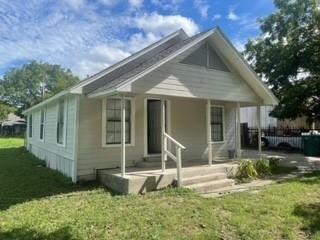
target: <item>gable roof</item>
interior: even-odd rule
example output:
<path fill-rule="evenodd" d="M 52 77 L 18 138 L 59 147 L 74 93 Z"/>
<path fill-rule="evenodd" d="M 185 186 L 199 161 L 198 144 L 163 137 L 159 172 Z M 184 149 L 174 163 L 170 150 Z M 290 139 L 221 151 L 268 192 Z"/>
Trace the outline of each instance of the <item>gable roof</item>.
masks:
<path fill-rule="evenodd" d="M 189 38 L 183 29 L 179 29 L 179 30 L 169 35 L 150 45 L 139 51 L 120 61 L 101 71 L 82 81 L 70 89 L 71 93 L 83 93 L 83 89 L 102 78 L 104 83 L 107 83 L 114 80 L 115 76 L 120 77 L 123 73 L 124 68 L 126 73 L 127 71 L 149 60 L 152 56 L 157 55 L 164 49 L 170 47 L 176 43 L 184 40 Z M 93 91 L 89 86 L 85 93 Z"/>
<path fill-rule="evenodd" d="M 127 85 L 139 79 L 187 50 L 210 37 L 217 39 L 221 46 L 219 48 L 226 58 L 240 75 L 247 83 L 261 98 L 266 105 L 274 105 L 278 104 L 278 100 L 267 86 L 262 81 L 242 56 L 235 48 L 219 28 L 218 27 L 193 36 L 175 44 L 169 48 L 164 50 L 157 55 L 138 66 L 130 71 L 127 72 L 118 78 L 111 81 L 91 92 L 87 92 L 89 97 L 97 97 L 123 89 Z"/>
<path fill-rule="evenodd" d="M 25 113 L 50 102 L 67 94 L 85 94 L 91 97 L 101 96 L 110 93 L 115 93 L 125 87 L 129 84 L 139 79 L 192 47 L 200 42 L 210 38 L 215 38 L 221 46 L 219 48 L 226 58 L 234 67 L 253 90 L 264 100 L 264 104 L 269 105 L 276 105 L 278 101 L 269 88 L 265 85 L 246 61 L 222 32 L 219 27 L 217 27 L 197 34 L 189 38 L 185 32 L 181 29 L 154 43 L 139 51 L 119 62 L 82 81 L 69 89 L 64 91 L 25 111 Z"/>

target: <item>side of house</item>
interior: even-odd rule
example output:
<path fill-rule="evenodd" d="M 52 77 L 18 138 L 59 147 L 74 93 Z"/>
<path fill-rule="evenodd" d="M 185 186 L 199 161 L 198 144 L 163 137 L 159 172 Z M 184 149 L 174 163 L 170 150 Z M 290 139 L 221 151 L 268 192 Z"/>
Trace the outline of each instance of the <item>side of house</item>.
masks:
<path fill-rule="evenodd" d="M 29 111 L 26 117 L 28 121 L 27 128 L 27 149 L 40 159 L 46 162 L 47 167 L 57 170 L 69 177 L 74 178 L 76 151 L 76 137 L 77 107 L 78 105 L 76 96 L 69 95 L 50 102 L 51 103 L 41 105 Z"/>

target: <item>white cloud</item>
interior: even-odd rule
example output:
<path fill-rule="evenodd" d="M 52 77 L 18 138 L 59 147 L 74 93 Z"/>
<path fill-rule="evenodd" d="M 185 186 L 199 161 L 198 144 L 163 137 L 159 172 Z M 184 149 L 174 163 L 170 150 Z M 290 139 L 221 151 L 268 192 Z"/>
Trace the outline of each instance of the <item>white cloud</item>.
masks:
<path fill-rule="evenodd" d="M 222 15 L 220 14 L 214 14 L 212 19 L 215 20 L 221 19 Z"/>
<path fill-rule="evenodd" d="M 143 3 L 143 0 L 129 0 L 129 4 L 133 7 L 138 8 L 142 7 Z"/>
<path fill-rule="evenodd" d="M 165 10 L 169 10 L 174 12 L 177 11 L 180 5 L 185 0 L 151 0 L 151 3 Z"/>
<path fill-rule="evenodd" d="M 192 19 L 184 17 L 180 15 L 169 15 L 167 16 L 161 15 L 155 12 L 150 14 L 145 14 L 135 19 L 135 23 L 137 27 L 144 30 L 145 31 L 150 32 L 157 35 L 166 35 L 171 33 L 174 31 L 178 30 L 179 28 L 183 28 L 188 35 L 193 35 L 199 31 L 199 27 L 198 26 Z"/>
<path fill-rule="evenodd" d="M 113 15 L 107 11 L 102 14 L 97 13 L 88 0 L 82 5 L 78 5 L 81 11 L 74 11 L 77 9 L 72 7 L 66 8 L 66 2 L 56 2 L 51 11 L 42 16 L 38 12 L 47 5 L 41 1 L 31 0 L 30 4 L 23 4 L 23 0 L 21 0 L 21 5 L 13 3 L 7 4 L 1 4 L 4 0 L 0 0 L 0 5 L 5 6 L 1 10 L 6 13 L 3 17 L 0 13 L 0 32 L 1 36 L 7 36 L 4 38 L 0 37 L 0 73 L 11 67 L 19 66 L 20 64 L 34 59 L 60 65 L 65 68 L 70 68 L 74 73 L 82 78 L 88 74 L 91 75 L 99 71 L 156 41 L 182 27 L 191 36 L 199 31 L 198 25 L 191 19 L 178 15 L 163 15 L 156 13 L 133 15 L 127 13 L 122 16 Z M 86 12 L 84 16 L 82 10 Z M 128 32 L 134 32 L 129 35 Z"/>
<path fill-rule="evenodd" d="M 72 8 L 75 10 L 77 10 L 81 8 L 85 3 L 85 0 L 62 0 Z"/>
<path fill-rule="evenodd" d="M 194 5 L 199 12 L 200 14 L 203 18 L 207 18 L 208 14 L 208 11 L 210 7 L 206 2 L 205 0 L 194 0 Z"/>
<path fill-rule="evenodd" d="M 227 18 L 230 20 L 235 21 L 239 20 L 239 16 L 233 11 L 235 10 L 231 8 L 230 10 L 229 8 L 229 12 Z"/>
<path fill-rule="evenodd" d="M 101 3 L 107 6 L 112 6 L 116 5 L 121 1 L 119 0 L 100 0 Z"/>

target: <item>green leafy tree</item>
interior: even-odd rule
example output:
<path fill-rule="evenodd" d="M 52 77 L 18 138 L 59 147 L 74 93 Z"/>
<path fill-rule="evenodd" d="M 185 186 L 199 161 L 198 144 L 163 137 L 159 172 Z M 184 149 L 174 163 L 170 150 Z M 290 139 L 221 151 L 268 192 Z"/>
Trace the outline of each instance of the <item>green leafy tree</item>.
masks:
<path fill-rule="evenodd" d="M 320 14 L 320 7 L 319 0 L 274 0 L 274 3 L 278 10 L 264 19 L 260 20 L 262 33 L 260 37 L 254 40 L 250 40 L 246 45 L 245 55 L 251 63 L 256 72 L 263 78 L 272 89 L 281 102 L 278 105 L 271 114 L 281 119 L 296 119 L 297 117 L 306 116 L 309 123 L 320 119 Z"/>
<path fill-rule="evenodd" d="M 14 107 L 10 106 L 7 104 L 0 101 L 0 121 L 8 119 L 7 118 L 9 113 L 15 112 L 16 109 Z"/>
<path fill-rule="evenodd" d="M 79 81 L 79 78 L 73 75 L 69 69 L 64 69 L 59 66 L 40 62 L 33 61 L 22 66 L 21 68 L 9 70 L 3 77 L 2 82 L 0 79 L 0 100 L 12 106 L 14 106 L 21 111 L 59 92 L 66 89 Z"/>

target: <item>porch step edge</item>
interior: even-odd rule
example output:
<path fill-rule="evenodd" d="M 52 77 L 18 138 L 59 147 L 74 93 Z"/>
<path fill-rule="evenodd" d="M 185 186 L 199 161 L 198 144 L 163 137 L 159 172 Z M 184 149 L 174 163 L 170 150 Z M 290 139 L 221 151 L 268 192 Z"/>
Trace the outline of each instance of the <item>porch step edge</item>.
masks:
<path fill-rule="evenodd" d="M 227 187 L 232 186 L 236 183 L 235 182 L 233 179 L 224 179 L 220 180 L 212 181 L 207 182 L 199 183 L 186 186 L 184 187 L 191 189 L 192 189 L 199 193 L 208 193 L 218 189 Z"/>
<path fill-rule="evenodd" d="M 225 179 L 227 179 L 227 177 L 226 173 L 212 173 L 214 174 L 200 175 L 191 177 L 183 178 L 182 183 L 185 186 L 194 184 L 207 182 L 220 180 Z"/>

